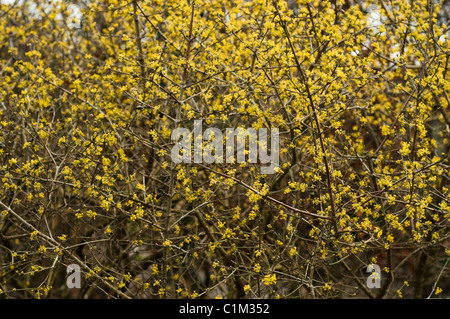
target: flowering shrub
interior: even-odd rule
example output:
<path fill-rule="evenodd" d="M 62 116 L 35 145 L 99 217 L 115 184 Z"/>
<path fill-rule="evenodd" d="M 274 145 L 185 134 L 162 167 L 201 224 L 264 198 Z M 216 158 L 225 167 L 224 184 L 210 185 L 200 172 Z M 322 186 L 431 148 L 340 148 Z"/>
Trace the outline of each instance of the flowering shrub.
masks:
<path fill-rule="evenodd" d="M 150 1 L 90 0 L 67 1 L 19 0 L 0 3 L 0 296 L 10 298 L 307 298 L 358 297 L 382 298 L 444 296 L 448 293 L 450 193 L 449 158 L 449 1 L 382 1 L 154 0 Z M 173 163 L 171 131 L 181 127 L 192 129 L 194 120 L 203 120 L 203 127 L 280 129 L 279 164 L 276 174 L 261 174 L 261 163 Z M 78 263 L 82 274 L 81 289 L 70 289 L 66 284 L 66 266 Z M 381 288 L 371 288 L 366 284 L 368 264 L 381 266 Z"/>

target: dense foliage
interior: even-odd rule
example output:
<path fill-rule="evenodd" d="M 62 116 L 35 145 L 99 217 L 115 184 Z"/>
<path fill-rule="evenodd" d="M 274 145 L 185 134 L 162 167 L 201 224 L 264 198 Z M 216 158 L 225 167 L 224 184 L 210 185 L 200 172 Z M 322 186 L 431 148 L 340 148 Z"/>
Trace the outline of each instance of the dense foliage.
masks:
<path fill-rule="evenodd" d="M 446 296 L 449 288 L 450 148 L 449 1 L 382 1 L 156 0 L 149 1 L 95 0 L 61 1 L 19 0 L 0 3 L 0 297 L 15 298 L 322 298 L 375 297 L 382 298 Z M 280 166 L 275 174 L 261 175 L 260 163 L 173 163 L 171 130 L 181 127 L 192 129 L 194 120 L 203 120 L 203 128 L 278 128 L 280 132 Z M 66 266 L 78 263 L 83 274 L 80 290 L 66 287 Z M 382 269 L 380 289 L 366 286 L 368 264 L 378 264 Z"/>

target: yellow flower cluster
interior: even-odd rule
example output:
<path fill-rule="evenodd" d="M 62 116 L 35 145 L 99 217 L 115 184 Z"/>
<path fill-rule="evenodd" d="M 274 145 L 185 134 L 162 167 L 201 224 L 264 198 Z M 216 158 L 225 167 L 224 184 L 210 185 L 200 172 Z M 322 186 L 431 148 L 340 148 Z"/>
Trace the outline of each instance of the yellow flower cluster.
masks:
<path fill-rule="evenodd" d="M 58 285 L 59 266 L 82 263 L 83 283 L 100 289 L 81 288 L 78 297 L 168 298 L 261 297 L 404 297 L 445 296 L 445 291 L 435 285 L 448 279 L 448 232 L 450 213 L 449 165 L 450 155 L 450 87 L 448 5 L 445 1 L 354 1 L 172 0 L 130 1 L 117 0 L 69 1 L 27 0 L 0 4 L 0 225 L 0 294 L 13 297 L 74 297 L 69 288 Z M 192 132 L 195 120 L 203 120 L 204 129 L 215 128 L 224 133 L 229 128 L 280 130 L 279 165 L 273 174 L 261 174 L 264 158 L 251 161 L 247 147 L 243 163 L 175 163 L 172 159 L 174 129 L 185 128 Z M 360 276 L 369 263 L 378 263 L 395 282 L 378 291 L 357 288 L 365 285 Z M 212 145 L 191 135 L 186 139 L 209 153 Z M 223 138 L 223 150 L 231 142 Z"/>

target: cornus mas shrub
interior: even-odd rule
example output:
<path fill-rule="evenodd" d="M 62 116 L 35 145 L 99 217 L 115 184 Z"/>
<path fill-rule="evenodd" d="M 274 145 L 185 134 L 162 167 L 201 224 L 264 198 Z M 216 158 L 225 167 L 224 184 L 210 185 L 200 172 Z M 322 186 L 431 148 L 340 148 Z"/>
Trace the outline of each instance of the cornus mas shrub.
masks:
<path fill-rule="evenodd" d="M 0 297 L 11 298 L 349 298 L 445 297 L 448 293 L 450 192 L 449 175 L 449 1 L 295 1 L 244 0 L 61 1 L 0 1 Z M 260 161 L 197 163 L 176 163 L 171 159 L 172 131 L 181 127 L 192 131 L 195 120 L 224 132 L 228 128 L 279 130 L 279 165 L 273 174 L 262 174 Z M 80 289 L 66 285 L 67 266 L 77 264 L 81 272 Z M 368 266 L 380 270 L 380 288 L 368 284 Z"/>

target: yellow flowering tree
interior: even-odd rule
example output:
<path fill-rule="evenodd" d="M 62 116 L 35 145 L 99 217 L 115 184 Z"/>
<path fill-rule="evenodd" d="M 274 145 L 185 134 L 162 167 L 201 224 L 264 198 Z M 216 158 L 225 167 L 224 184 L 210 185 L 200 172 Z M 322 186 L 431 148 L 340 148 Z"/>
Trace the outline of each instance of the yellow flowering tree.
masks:
<path fill-rule="evenodd" d="M 72 298 L 320 298 L 345 297 L 383 298 L 444 296 L 448 295 L 450 192 L 449 176 L 450 92 L 449 1 L 381 1 L 157 0 L 147 1 L 96 0 L 0 1 L 0 287 L 0 298 L 61 297 Z M 205 127 L 280 130 L 279 166 L 274 174 L 262 174 L 260 162 L 177 163 L 171 157 L 173 129 L 193 128 L 195 120 L 202 120 Z M 66 284 L 66 266 L 78 263 L 82 274 L 81 288 L 71 289 Z M 379 289 L 366 284 L 368 264 L 378 264 L 382 269 Z"/>

